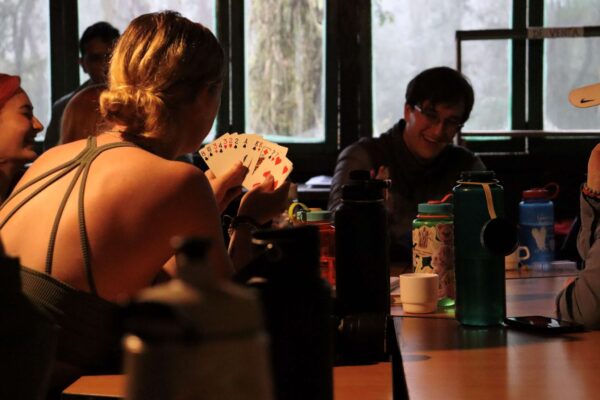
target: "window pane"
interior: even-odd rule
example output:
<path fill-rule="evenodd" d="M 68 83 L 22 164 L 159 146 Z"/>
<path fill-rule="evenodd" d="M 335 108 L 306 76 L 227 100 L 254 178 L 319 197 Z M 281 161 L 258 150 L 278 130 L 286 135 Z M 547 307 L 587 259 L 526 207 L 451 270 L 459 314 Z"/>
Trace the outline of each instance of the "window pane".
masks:
<path fill-rule="evenodd" d="M 321 142 L 325 140 L 324 129 L 324 9 L 322 0 L 245 0 L 245 33 L 246 131 L 263 134 L 271 140 L 282 142 Z"/>
<path fill-rule="evenodd" d="M 372 30 L 374 83 L 374 136 L 389 128 L 402 117 L 406 84 L 423 69 L 443 65 L 456 68 L 455 30 L 490 29 L 509 29 L 512 4 L 511 0 L 422 0 L 418 1 L 404 0 L 372 0 Z M 487 41 L 480 44 L 463 42 L 463 70 L 475 88 L 475 101 L 472 117 L 465 126 L 465 130 L 494 129 L 510 126 L 507 113 L 509 78 L 507 64 L 509 49 L 506 41 Z"/>
<path fill-rule="evenodd" d="M 21 85 L 28 94 L 34 107 L 34 113 L 46 127 L 50 117 L 50 78 L 49 9 L 47 0 L 6 0 L 1 2 L 0 25 L 0 72 L 21 76 Z"/>
<path fill-rule="evenodd" d="M 600 37 L 588 37 L 584 38 L 570 38 L 548 39 L 544 41 L 545 54 L 544 65 L 545 69 L 544 78 L 544 130 L 578 130 L 593 129 L 597 130 L 600 126 L 600 108 L 586 109 L 579 109 L 571 106 L 568 100 L 568 94 L 574 88 L 600 82 Z M 553 0 L 545 2 L 545 26 L 549 27 L 570 26 L 600 26 L 600 0 L 577 1 L 573 0 Z"/>
<path fill-rule="evenodd" d="M 475 103 L 469 120 L 465 125 L 465 130 L 510 130 L 510 98 L 511 94 L 509 53 L 510 49 L 510 40 L 491 40 L 489 41 L 462 41 L 462 71 L 471 81 L 475 94 Z"/>
<path fill-rule="evenodd" d="M 183 0 L 139 0 L 133 1 L 111 0 L 78 0 L 79 26 L 79 38 L 87 27 L 99 21 L 107 21 L 117 28 L 122 33 L 132 19 L 142 14 L 166 10 L 172 10 L 180 12 L 183 16 L 193 21 L 199 22 L 206 26 L 216 35 L 215 28 L 215 0 L 199 0 L 195 1 Z M 213 139 L 215 134 L 214 124 L 212 130 L 205 140 L 209 141 Z M 80 81 L 83 82 L 89 78 L 83 71 L 80 71 Z"/>

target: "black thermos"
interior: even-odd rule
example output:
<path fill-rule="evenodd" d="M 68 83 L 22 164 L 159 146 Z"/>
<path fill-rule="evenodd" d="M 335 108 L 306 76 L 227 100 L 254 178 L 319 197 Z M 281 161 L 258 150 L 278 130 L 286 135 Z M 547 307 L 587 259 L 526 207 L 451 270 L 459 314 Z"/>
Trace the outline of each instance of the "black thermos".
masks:
<path fill-rule="evenodd" d="M 387 184 L 382 180 L 370 179 L 368 171 L 352 171 L 350 182 L 342 187 L 342 203 L 335 213 L 336 241 L 336 294 L 339 310 L 342 315 L 361 314 L 371 314 L 388 315 L 390 311 L 389 270 L 389 236 L 386 210 L 384 203 L 384 190 Z"/>
<path fill-rule="evenodd" d="M 319 232 L 317 226 L 307 225 L 288 229 L 258 231 L 253 234 L 254 249 L 259 255 L 234 278 L 239 281 L 246 282 L 259 289 L 264 306 L 267 330 L 270 335 L 272 363 L 276 397 L 279 400 L 301 399 L 328 400 L 333 399 L 333 331 L 331 318 L 332 310 L 331 290 L 328 283 L 320 277 L 319 260 Z"/>

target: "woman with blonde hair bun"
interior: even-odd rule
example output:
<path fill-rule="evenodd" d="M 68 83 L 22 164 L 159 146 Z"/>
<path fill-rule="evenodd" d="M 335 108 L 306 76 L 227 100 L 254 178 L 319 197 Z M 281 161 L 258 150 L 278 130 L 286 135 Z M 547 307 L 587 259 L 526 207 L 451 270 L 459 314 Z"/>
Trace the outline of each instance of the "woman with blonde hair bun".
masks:
<path fill-rule="evenodd" d="M 210 239 L 209 261 L 220 276 L 227 277 L 247 262 L 250 252 L 251 221 L 262 225 L 280 213 L 286 199 L 288 184 L 275 190 L 272 176 L 241 198 L 238 214 L 244 223 L 237 224 L 230 241 L 230 259 L 224 244 L 219 213 L 241 190 L 240 186 L 248 170 L 239 163 L 219 180 L 210 180 L 195 166 L 173 160 L 177 157 L 197 150 L 210 130 L 218 109 L 226 64 L 222 47 L 208 29 L 171 11 L 141 15 L 133 20 L 116 45 L 110 65 L 108 89 L 100 96 L 100 108 L 109 128 L 97 136 L 52 148 L 32 164 L 0 211 L 0 232 L 8 255 L 20 257 L 24 291 L 30 298 L 50 311 L 62 328 L 53 383 L 56 389 L 67 384 L 79 375 L 111 371 L 118 363 L 119 336 L 113 327 L 115 302 L 126 300 L 154 281 L 159 274 L 172 272 L 174 253 L 170 243 L 174 236 L 200 236 Z"/>

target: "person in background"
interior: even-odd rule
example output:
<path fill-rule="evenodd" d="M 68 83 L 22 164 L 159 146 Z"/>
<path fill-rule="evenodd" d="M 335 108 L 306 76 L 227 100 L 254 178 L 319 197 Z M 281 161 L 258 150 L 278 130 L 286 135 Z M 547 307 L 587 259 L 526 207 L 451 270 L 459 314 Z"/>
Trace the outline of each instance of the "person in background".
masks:
<path fill-rule="evenodd" d="M 81 56 L 79 63 L 84 72 L 88 74 L 90 78 L 72 92 L 65 95 L 59 99 L 53 104 L 51 118 L 45 134 L 44 145 L 44 151 L 49 149 L 59 144 L 62 115 L 70 99 L 81 90 L 91 85 L 98 84 L 105 84 L 108 67 L 108 63 L 113 46 L 120 34 L 118 30 L 107 22 L 102 21 L 89 26 L 83 33 L 79 41 L 79 45 Z"/>
<path fill-rule="evenodd" d="M 219 108 L 226 63 L 225 53 L 214 35 L 205 27 L 171 11 L 140 15 L 133 20 L 117 43 L 110 63 L 108 89 L 100 96 L 100 110 L 107 123 L 107 129 L 96 136 L 55 147 L 44 153 L 32 164 L 0 209 L 0 232 L 7 255 L 20 258 L 24 293 L 34 302 L 47 310 L 61 327 L 52 386 L 58 392 L 81 374 L 114 373 L 119 366 L 120 334 L 115 303 L 126 301 L 161 277 L 173 274 L 176 260 L 171 242 L 174 237 L 198 236 L 210 240 L 207 260 L 221 279 L 226 279 L 248 262 L 252 254 L 251 235 L 253 230 L 269 221 L 283 210 L 289 186 L 285 183 L 275 190 L 273 176 L 268 176 L 262 184 L 244 194 L 230 229 L 229 255 L 225 247 L 219 212 L 238 192 L 248 170 L 239 162 L 223 178 L 209 180 L 198 167 L 174 160 L 179 156 L 197 150 L 210 130 Z"/>
<path fill-rule="evenodd" d="M 37 133 L 41 131 L 43 127 L 39 120 L 34 116 L 32 103 L 25 91 L 20 87 L 20 77 L 0 73 L 0 201 L 4 199 L 13 182 L 24 165 L 35 160 L 38 156 L 34 149 L 35 144 L 34 140 Z"/>
<path fill-rule="evenodd" d="M 576 278 L 567 280 L 565 287 L 558 295 L 556 299 L 557 315 L 559 319 L 564 319 L 581 323 L 588 329 L 600 329 L 600 189 L 600 144 L 597 144 L 592 151 L 588 160 L 587 175 L 586 181 L 582 186 L 580 198 L 580 228 L 577 240 L 577 248 L 582 260 L 582 269 Z M 587 107 L 600 105 L 600 83 L 573 90 L 570 96 L 571 103 L 578 107 Z"/>
<path fill-rule="evenodd" d="M 390 260 L 397 262 L 410 262 L 412 258 L 412 241 L 411 237 L 412 221 L 416 216 L 418 203 L 442 199 L 453 187 L 460 176 L 461 171 L 486 169 L 481 160 L 466 148 L 452 144 L 455 136 L 469 118 L 474 102 L 473 90 L 467 79 L 460 73 L 448 67 L 438 67 L 421 71 L 407 86 L 402 119 L 389 130 L 377 138 L 364 138 L 343 150 L 338 157 L 327 207 L 333 211 L 341 204 L 342 186 L 349 181 L 350 172 L 354 170 L 370 170 L 372 176 L 381 179 L 392 179 L 386 203 L 390 214 Z"/>
<path fill-rule="evenodd" d="M 78 92 L 68 103 L 63 113 L 61 127 L 59 144 L 63 144 L 86 138 L 97 134 L 102 120 L 99 108 L 99 95 L 107 88 L 106 84 L 90 85 Z"/>

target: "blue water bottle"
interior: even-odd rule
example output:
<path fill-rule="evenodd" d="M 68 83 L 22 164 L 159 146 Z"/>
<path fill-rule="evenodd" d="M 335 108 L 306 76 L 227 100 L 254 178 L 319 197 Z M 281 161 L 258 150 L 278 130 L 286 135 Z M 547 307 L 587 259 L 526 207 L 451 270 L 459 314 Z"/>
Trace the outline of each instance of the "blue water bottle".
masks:
<path fill-rule="evenodd" d="M 523 265 L 531 269 L 542 270 L 548 269 L 554 258 L 554 250 L 555 246 L 554 233 L 554 208 L 552 200 L 558 192 L 558 185 L 554 184 L 550 184 L 543 188 L 535 188 L 523 191 L 523 199 L 519 204 L 519 244 L 529 249 L 530 255 L 529 259 L 523 261 Z M 549 192 L 551 187 L 556 187 L 554 193 Z"/>

